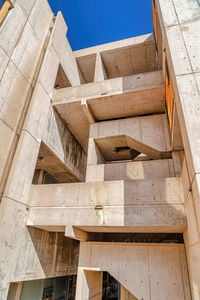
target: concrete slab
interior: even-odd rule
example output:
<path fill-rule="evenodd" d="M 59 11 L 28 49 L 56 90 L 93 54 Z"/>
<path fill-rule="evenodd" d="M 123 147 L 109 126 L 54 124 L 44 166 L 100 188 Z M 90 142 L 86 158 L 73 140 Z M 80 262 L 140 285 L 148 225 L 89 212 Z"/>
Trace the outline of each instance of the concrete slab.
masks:
<path fill-rule="evenodd" d="M 5 123 L 0 120 L 0 134 L 1 138 L 0 149 L 0 179 L 3 174 L 4 168 L 6 164 L 7 158 L 7 154 L 11 146 L 12 141 L 14 137 L 14 134 L 10 127 L 5 124 Z"/>
<path fill-rule="evenodd" d="M 174 26 L 166 28 L 166 34 L 167 40 L 169 47 L 171 58 L 173 62 L 173 67 L 174 73 L 177 77 L 177 75 L 188 74 L 192 72 L 192 70 L 187 51 L 184 39 L 183 38 L 183 34 L 179 25 L 175 26 Z M 177 40 L 176 41 L 176 42 L 173 41 Z M 168 14 L 169 16 L 169 11 Z M 179 53 L 178 55 L 176 54 Z"/>
<path fill-rule="evenodd" d="M 34 138 L 27 132 L 23 131 L 20 137 L 11 169 L 9 175 L 4 193 L 4 196 L 15 200 L 24 204 L 28 202 L 28 196 L 33 177 L 34 171 L 35 166 L 39 149 L 39 142 Z"/>
<path fill-rule="evenodd" d="M 9 58 L 4 50 L 0 47 L 0 81 L 2 77 L 7 66 L 9 59 Z"/>
<path fill-rule="evenodd" d="M 90 54 L 92 55 L 77 57 L 76 59 L 77 63 L 85 81 L 85 83 L 89 83 L 94 81 L 95 68 L 96 62 L 96 54 Z"/>
<path fill-rule="evenodd" d="M 29 202 L 30 207 L 30 211 L 27 225 L 42 228 L 48 230 L 48 227 L 59 226 L 72 225 L 88 231 L 88 227 L 95 227 L 89 231 L 99 231 L 120 232 L 124 230 L 134 232 L 157 232 L 159 230 L 163 232 L 175 232 L 173 231 L 182 232 L 185 227 L 185 215 L 183 205 L 183 200 L 180 182 L 177 178 L 167 178 L 169 179 L 151 180 L 116 181 L 93 183 L 83 183 L 65 184 L 42 186 L 32 186 Z M 120 227 L 128 227 L 125 229 Z"/>
<path fill-rule="evenodd" d="M 199 33 L 200 29 L 200 20 L 187 24 L 185 24 L 181 25 L 181 29 L 185 43 L 187 50 L 187 51 L 192 68 L 192 71 L 195 72 L 200 71 L 200 54 L 199 56 L 200 50 L 200 37 Z M 198 7 L 197 11 L 199 15 L 199 18 L 200 19 L 200 7 L 197 3 Z"/>
<path fill-rule="evenodd" d="M 156 113 L 162 113 L 165 109 L 165 95 L 162 77 L 162 73 L 159 71 L 156 72 L 134 75 L 126 77 L 108 80 L 96 83 L 85 84 L 80 86 L 62 89 L 54 91 L 53 100 L 53 106 L 68 125 L 70 129 L 84 147 L 86 150 L 89 131 L 89 122 L 83 111 L 82 102 L 84 98 L 95 120 L 99 121 L 111 119 Z"/>
<path fill-rule="evenodd" d="M 49 30 L 50 24 L 52 20 L 53 14 L 49 5 L 47 1 L 38 0 L 34 6 L 32 10 L 31 14 L 29 18 L 29 21 L 35 32 L 39 40 L 40 40 L 43 44 L 45 40 L 48 32 Z"/>
<path fill-rule="evenodd" d="M 23 75 L 28 82 L 32 83 L 33 76 L 36 70 L 37 65 L 41 51 L 42 46 L 36 34 L 31 26 L 29 22 L 27 22 L 25 27 L 20 37 L 11 57 L 12 60 Z"/>
<path fill-rule="evenodd" d="M 29 16 L 32 10 L 35 3 L 35 1 L 33 0 L 25 1 L 27 0 L 17 0 L 17 1 L 19 4 L 21 8 L 26 16 L 26 17 L 30 17 Z"/>
<path fill-rule="evenodd" d="M 160 18 L 161 23 L 164 27 L 168 27 L 176 25 L 178 25 L 178 20 L 175 9 L 174 8 L 174 4 L 172 0 L 160 0 L 156 2 L 158 9 Z M 160 12 L 161 9 L 161 14 Z"/>
<path fill-rule="evenodd" d="M 199 1 L 197 0 L 191 0 L 187 1 L 179 0 L 173 0 L 174 5 L 178 19 L 180 24 L 188 22 L 193 22 L 200 19 L 200 10 Z"/>
<path fill-rule="evenodd" d="M 169 134 L 167 121 L 165 113 L 161 115 L 155 115 L 133 118 L 122 119 L 118 120 L 95 123 L 90 125 L 90 139 L 94 139 L 95 143 L 106 161 L 112 161 L 128 159 L 130 160 L 130 152 L 124 151 L 117 151 L 117 148 L 122 147 L 129 147 L 143 153 L 149 157 L 154 159 L 167 158 L 171 158 L 171 148 L 169 140 Z M 95 147 L 91 144 L 89 147 L 88 158 L 88 165 L 95 165 L 94 156 Z"/>
<path fill-rule="evenodd" d="M 14 9 L 10 10 L 9 14 L 8 15 L 4 21 L 0 29 L 0 47 L 4 50 L 6 54 L 10 57 L 16 45 L 18 39 L 20 35 L 23 30 L 26 20 L 27 19 L 22 10 L 18 2 L 14 2 Z M 13 28 L 15 28 L 15 30 L 13 33 Z"/>
<path fill-rule="evenodd" d="M 76 58 L 92 54 L 96 53 L 100 53 L 104 51 L 113 50 L 119 49 L 122 48 L 122 50 L 126 47 L 132 46 L 131 47 L 135 46 L 142 45 L 146 42 L 150 42 L 151 44 L 154 40 L 154 37 L 152 33 L 148 33 L 150 34 L 142 35 L 138 36 L 113 42 L 100 45 L 83 49 L 79 50 L 73 52 L 75 58 Z"/>

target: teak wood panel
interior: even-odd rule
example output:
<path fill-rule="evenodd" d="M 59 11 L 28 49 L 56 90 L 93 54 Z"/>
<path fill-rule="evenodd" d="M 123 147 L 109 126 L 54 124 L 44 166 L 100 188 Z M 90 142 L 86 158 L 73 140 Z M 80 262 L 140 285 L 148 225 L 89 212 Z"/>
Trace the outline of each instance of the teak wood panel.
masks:
<path fill-rule="evenodd" d="M 166 104 L 168 116 L 170 132 L 171 136 L 172 134 L 173 124 L 173 120 L 174 102 L 174 92 L 172 83 L 170 74 L 168 68 L 167 64 L 166 66 L 165 83 L 166 100 Z"/>
<path fill-rule="evenodd" d="M 6 15 L 6 14 L 11 7 L 12 9 L 12 2 L 11 4 L 10 0 L 6 0 L 3 5 L 1 9 L 0 10 L 0 23 L 1 23 Z"/>

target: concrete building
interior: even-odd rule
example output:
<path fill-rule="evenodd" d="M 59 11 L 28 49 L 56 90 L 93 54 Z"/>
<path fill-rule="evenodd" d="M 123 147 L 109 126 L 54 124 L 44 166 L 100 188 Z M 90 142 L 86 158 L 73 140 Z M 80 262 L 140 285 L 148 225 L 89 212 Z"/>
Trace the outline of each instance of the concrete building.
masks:
<path fill-rule="evenodd" d="M 200 300 L 200 5 L 199 0 L 156 0 L 152 3 L 154 27 L 154 33 L 115 42 L 73 52 L 66 37 L 67 27 L 60 12 L 55 18 L 46 0 L 1 0 L 0 22 L 0 237 L 0 300 L 33 300 L 54 299 L 99 300 L 103 299 L 140 300 Z"/>

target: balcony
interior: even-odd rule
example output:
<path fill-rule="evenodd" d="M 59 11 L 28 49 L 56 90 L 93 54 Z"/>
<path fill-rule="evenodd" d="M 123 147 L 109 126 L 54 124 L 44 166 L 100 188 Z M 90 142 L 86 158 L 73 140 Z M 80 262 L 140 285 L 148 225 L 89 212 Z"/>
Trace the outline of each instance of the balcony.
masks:
<path fill-rule="evenodd" d="M 179 178 L 171 177 L 172 178 L 132 180 L 124 180 L 101 182 L 94 182 L 50 185 L 33 185 L 31 189 L 29 202 L 30 208 L 27 225 L 43 229 L 49 231 L 65 231 L 66 235 L 73 238 L 82 239 L 79 235 L 96 232 L 183 232 L 186 225 L 182 189 Z"/>

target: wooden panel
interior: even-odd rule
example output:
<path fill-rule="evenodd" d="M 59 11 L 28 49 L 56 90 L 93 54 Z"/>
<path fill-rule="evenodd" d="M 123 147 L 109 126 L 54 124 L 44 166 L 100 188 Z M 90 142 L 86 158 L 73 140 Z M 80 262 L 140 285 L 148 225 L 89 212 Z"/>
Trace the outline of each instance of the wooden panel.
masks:
<path fill-rule="evenodd" d="M 166 98 L 166 104 L 168 116 L 169 122 L 170 134 L 172 135 L 173 124 L 173 120 L 174 102 L 174 92 L 172 84 L 171 77 L 169 73 L 168 67 L 166 64 L 165 86 Z"/>
<path fill-rule="evenodd" d="M 10 1 L 8 0 L 6 0 L 0 11 L 0 24 L 2 22 L 7 12 L 11 7 L 12 9 L 12 5 Z"/>
<path fill-rule="evenodd" d="M 153 27 L 156 43 L 157 46 L 158 44 L 158 32 L 157 17 L 157 7 L 155 1 L 156 0 L 152 0 L 152 5 L 153 21 Z"/>

